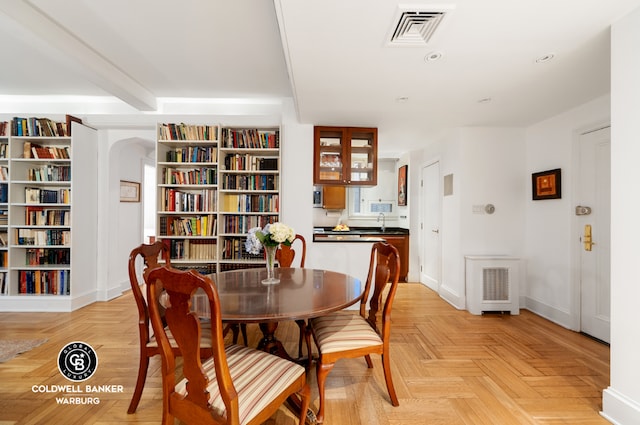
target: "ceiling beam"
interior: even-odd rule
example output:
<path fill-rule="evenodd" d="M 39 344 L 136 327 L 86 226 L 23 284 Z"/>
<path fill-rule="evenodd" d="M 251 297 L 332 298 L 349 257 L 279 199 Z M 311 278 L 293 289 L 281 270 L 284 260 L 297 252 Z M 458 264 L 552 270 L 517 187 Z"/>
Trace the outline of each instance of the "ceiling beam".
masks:
<path fill-rule="evenodd" d="M 86 78 L 97 86 L 135 108 L 141 111 L 155 111 L 157 107 L 157 102 L 154 95 L 125 72 L 82 40 L 69 31 L 41 10 L 26 0 L 0 1 L 0 10 L 30 33 L 34 35 L 44 43 L 63 53 L 66 58 L 79 66 Z"/>

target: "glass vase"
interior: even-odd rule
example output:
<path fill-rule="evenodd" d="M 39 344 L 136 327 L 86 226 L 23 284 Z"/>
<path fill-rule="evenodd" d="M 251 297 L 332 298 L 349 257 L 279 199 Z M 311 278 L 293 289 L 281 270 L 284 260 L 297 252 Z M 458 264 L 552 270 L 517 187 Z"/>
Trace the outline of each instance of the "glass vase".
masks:
<path fill-rule="evenodd" d="M 262 282 L 264 284 L 276 284 L 280 282 L 280 279 L 276 278 L 274 269 L 275 261 L 275 256 L 278 246 L 264 246 L 266 257 L 266 265 L 267 275 L 266 279 L 263 279 Z"/>

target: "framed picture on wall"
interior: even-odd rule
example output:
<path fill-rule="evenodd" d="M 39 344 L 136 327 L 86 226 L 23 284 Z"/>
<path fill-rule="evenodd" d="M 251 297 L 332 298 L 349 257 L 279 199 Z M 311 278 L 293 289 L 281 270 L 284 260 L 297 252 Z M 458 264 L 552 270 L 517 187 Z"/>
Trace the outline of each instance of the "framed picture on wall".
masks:
<path fill-rule="evenodd" d="M 406 206 L 408 201 L 407 186 L 407 181 L 408 165 L 404 165 L 399 168 L 398 173 L 398 206 Z"/>
<path fill-rule="evenodd" d="M 120 180 L 120 202 L 140 202 L 140 183 L 136 182 Z"/>
<path fill-rule="evenodd" d="M 532 196 L 533 200 L 556 199 L 561 198 L 561 168 L 534 173 L 532 175 Z"/>

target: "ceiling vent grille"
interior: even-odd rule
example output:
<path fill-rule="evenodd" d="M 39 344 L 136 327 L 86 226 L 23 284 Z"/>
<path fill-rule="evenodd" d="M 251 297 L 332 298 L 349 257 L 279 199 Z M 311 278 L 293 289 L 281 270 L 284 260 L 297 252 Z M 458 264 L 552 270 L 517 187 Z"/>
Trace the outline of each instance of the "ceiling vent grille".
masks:
<path fill-rule="evenodd" d="M 421 46 L 426 45 L 444 18 L 446 12 L 440 11 L 433 12 L 423 11 L 403 11 L 398 18 L 395 28 L 392 32 L 390 40 L 390 44 L 395 45 L 417 45 Z"/>

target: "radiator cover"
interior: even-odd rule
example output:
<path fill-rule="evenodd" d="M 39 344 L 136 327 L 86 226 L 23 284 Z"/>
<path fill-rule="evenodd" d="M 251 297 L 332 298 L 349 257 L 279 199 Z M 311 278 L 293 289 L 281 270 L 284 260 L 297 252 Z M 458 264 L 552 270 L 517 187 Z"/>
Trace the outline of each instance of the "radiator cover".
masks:
<path fill-rule="evenodd" d="M 514 315 L 519 314 L 520 258 L 504 256 L 465 256 L 466 305 L 469 312 L 477 315 L 487 312 L 508 312 Z"/>

